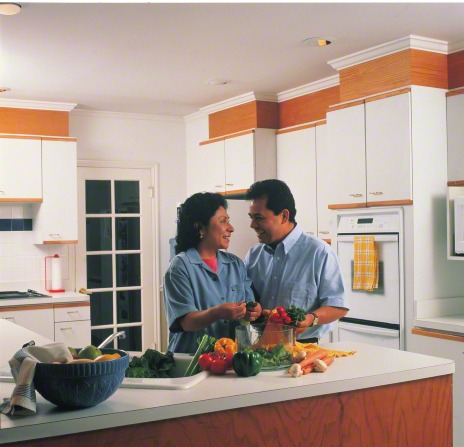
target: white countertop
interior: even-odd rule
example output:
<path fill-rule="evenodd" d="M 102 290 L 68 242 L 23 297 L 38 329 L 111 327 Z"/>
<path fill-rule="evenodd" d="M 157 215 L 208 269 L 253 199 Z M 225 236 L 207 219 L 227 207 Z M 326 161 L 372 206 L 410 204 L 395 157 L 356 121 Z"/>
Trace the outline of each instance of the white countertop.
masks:
<path fill-rule="evenodd" d="M 14 307 L 30 305 L 49 304 L 53 304 L 75 302 L 88 302 L 90 299 L 89 295 L 85 295 L 77 292 L 69 291 L 58 293 L 52 293 L 45 291 L 37 290 L 38 292 L 43 294 L 50 295 L 49 297 L 18 298 L 12 299 L 4 299 L 0 300 L 0 307 Z"/>
<path fill-rule="evenodd" d="M 241 378 L 231 371 L 224 376 L 210 376 L 192 388 L 185 390 L 156 390 L 120 388 L 111 398 L 96 407 L 71 411 L 62 411 L 37 395 L 37 414 L 33 416 L 19 417 L 0 415 L 0 444 L 121 426 L 257 405 L 356 390 L 446 375 L 454 373 L 455 367 L 453 361 L 409 352 L 377 347 L 353 342 L 327 344 L 330 349 L 352 351 L 358 351 L 354 356 L 338 358 L 326 373 L 313 373 L 296 379 L 288 375 L 286 371 L 262 372 L 255 377 Z M 13 389 L 13 383 L 0 383 L 0 398 L 9 397 Z"/>
<path fill-rule="evenodd" d="M 418 300 L 414 302 L 414 325 L 422 328 L 445 332 L 454 333 L 460 335 L 464 335 L 464 297 L 455 297 L 451 298 L 445 298 L 429 300 Z"/>

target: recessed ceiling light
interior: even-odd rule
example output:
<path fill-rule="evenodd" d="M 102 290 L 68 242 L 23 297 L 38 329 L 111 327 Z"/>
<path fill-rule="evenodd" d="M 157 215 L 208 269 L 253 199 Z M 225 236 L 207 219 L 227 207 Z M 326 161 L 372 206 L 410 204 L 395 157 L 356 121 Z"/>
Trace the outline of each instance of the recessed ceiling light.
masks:
<path fill-rule="evenodd" d="M 0 93 L 7 92 L 5 91 L 10 91 L 11 89 L 7 87 L 0 87 Z"/>
<path fill-rule="evenodd" d="M 21 5 L 14 3 L 0 3 L 0 15 L 13 15 L 18 14 L 21 10 Z"/>
<path fill-rule="evenodd" d="M 303 43 L 308 45 L 311 46 L 327 46 L 333 43 L 335 40 L 334 38 L 324 37 L 313 37 L 304 40 Z"/>
<path fill-rule="evenodd" d="M 231 83 L 231 81 L 230 80 L 215 78 L 211 79 L 210 79 L 206 81 L 205 82 L 209 85 L 225 85 Z"/>

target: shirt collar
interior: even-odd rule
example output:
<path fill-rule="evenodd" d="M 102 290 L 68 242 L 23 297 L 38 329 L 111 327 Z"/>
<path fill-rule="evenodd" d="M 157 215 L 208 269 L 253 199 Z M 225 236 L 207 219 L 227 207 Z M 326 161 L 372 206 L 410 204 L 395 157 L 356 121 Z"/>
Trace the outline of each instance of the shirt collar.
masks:
<path fill-rule="evenodd" d="M 189 260 L 191 264 L 198 264 L 205 265 L 202 260 L 196 248 L 189 248 L 185 253 Z M 217 254 L 218 264 L 218 268 L 221 263 L 226 264 L 226 263 L 230 263 L 231 261 L 225 254 L 222 250 L 218 250 Z"/>
<path fill-rule="evenodd" d="M 302 234 L 303 232 L 300 226 L 299 225 L 295 225 L 295 226 L 291 232 L 277 245 L 276 250 L 279 246 L 283 245 L 284 253 L 287 254 L 295 244 Z M 274 251 L 269 245 L 265 245 L 265 250 L 269 253 L 273 253 Z"/>

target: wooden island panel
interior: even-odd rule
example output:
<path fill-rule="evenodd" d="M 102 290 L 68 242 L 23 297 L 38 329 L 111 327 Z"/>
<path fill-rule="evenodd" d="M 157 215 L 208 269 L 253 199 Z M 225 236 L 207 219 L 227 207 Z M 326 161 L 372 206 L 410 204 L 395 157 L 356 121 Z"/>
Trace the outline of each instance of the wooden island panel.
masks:
<path fill-rule="evenodd" d="M 21 447 L 76 447 L 84 445 L 93 445 L 101 447 L 131 447 L 152 446 L 213 447 L 267 446 L 356 447 L 364 446 L 387 447 L 452 447 L 452 375 L 431 378 L 347 392 L 301 399 L 172 419 L 44 439 L 20 442 Z M 12 447 L 19 443 L 3 444 Z"/>

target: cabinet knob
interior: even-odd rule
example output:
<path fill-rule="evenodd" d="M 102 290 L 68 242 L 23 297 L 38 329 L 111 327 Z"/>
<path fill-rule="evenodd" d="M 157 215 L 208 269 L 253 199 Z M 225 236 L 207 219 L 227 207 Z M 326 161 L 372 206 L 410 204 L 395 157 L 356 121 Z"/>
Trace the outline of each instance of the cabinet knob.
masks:
<path fill-rule="evenodd" d="M 363 194 L 357 193 L 355 194 L 349 194 L 349 196 L 354 197 L 363 197 Z"/>
<path fill-rule="evenodd" d="M 319 231 L 320 234 L 329 234 L 329 231 Z"/>
<path fill-rule="evenodd" d="M 383 192 L 377 191 L 375 192 L 369 192 L 369 194 L 374 195 L 383 195 Z"/>

